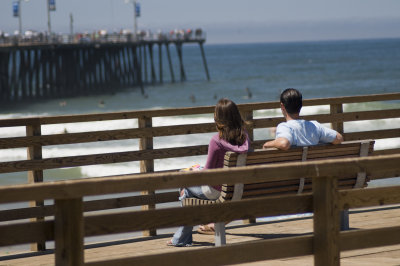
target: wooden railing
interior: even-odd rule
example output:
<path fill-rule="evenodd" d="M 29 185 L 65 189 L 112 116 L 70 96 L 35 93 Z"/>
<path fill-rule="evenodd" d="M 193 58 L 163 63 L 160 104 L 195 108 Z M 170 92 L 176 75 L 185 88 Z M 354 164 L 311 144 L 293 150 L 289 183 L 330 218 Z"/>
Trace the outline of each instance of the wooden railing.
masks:
<path fill-rule="evenodd" d="M 0 138 L 0 149 L 27 148 L 28 155 L 26 160 L 0 162 L 0 174 L 6 174 L 15 172 L 28 171 L 28 179 L 29 183 L 43 182 L 43 172 L 50 169 L 136 161 L 140 161 L 140 173 L 150 173 L 154 171 L 155 165 L 154 160 L 188 156 L 203 155 L 207 154 L 207 144 L 201 145 L 153 149 L 153 139 L 157 137 L 216 132 L 214 123 L 207 123 L 163 126 L 153 126 L 153 118 L 205 114 L 213 114 L 214 106 L 201 107 L 155 110 L 60 116 L 36 117 L 0 120 L 0 128 L 21 127 L 26 127 L 26 136 L 16 137 Z M 344 112 L 344 104 L 400 100 L 400 93 L 386 94 L 318 99 L 304 100 L 303 106 L 311 106 L 330 105 L 330 113 L 304 116 L 305 119 L 316 120 L 322 123 L 331 123 L 332 127 L 342 133 L 346 140 L 395 138 L 400 136 L 400 130 L 396 128 L 354 132 L 345 131 L 344 123 L 355 121 L 387 119 L 400 117 L 400 108 L 385 110 L 366 110 L 354 112 Z M 43 146 L 122 140 L 139 139 L 139 150 L 120 152 L 106 152 L 99 154 L 91 154 L 50 158 L 43 158 Z M 156 188 L 142 191 L 142 195 L 92 201 L 84 201 L 84 211 L 91 211 L 144 205 L 143 209 L 155 209 L 155 204 L 177 201 L 176 193 L 168 192 L 154 193 L 161 188 Z M 120 119 L 137 119 L 138 128 L 129 128 L 125 129 L 42 135 L 43 126 L 59 124 L 102 121 L 122 120 Z M 254 130 L 275 127 L 278 123 L 284 121 L 282 117 L 256 118 L 256 111 L 279 108 L 279 102 L 265 102 L 239 105 L 242 114 L 249 122 L 248 132 L 253 140 L 252 144 L 254 148 L 259 148 L 267 139 L 254 140 Z M 12 210 L 0 211 L 0 221 L 6 221 L 19 219 L 34 218 L 42 221 L 44 216 L 54 215 L 54 205 L 44 205 L 43 201 L 36 201 L 31 203 L 32 207 Z M 373 151 L 374 155 L 400 153 L 400 148 Z M 155 235 L 157 231 L 151 230 L 144 233 L 150 235 Z M 44 250 L 44 244 L 33 249 Z"/>
<path fill-rule="evenodd" d="M 400 186 L 367 189 L 337 190 L 337 178 L 345 174 L 365 172 L 375 179 L 400 176 L 400 154 L 367 157 L 252 166 L 193 172 L 177 172 L 119 176 L 96 179 L 87 179 L 0 187 L 0 203 L 8 203 L 35 200 L 55 199 L 55 220 L 20 223 L 0 226 L 0 246 L 55 240 L 55 265 L 161 265 L 167 262 L 182 266 L 189 261 L 194 265 L 203 265 L 207 257 L 207 265 L 223 265 L 314 254 L 315 265 L 340 265 L 340 251 L 400 244 L 400 227 L 357 230 L 340 232 L 339 211 L 344 209 L 400 203 Z M 314 235 L 301 236 L 234 244 L 215 248 L 206 248 L 173 253 L 115 259 L 113 260 L 84 263 L 83 237 L 171 227 L 182 225 L 195 225 L 199 223 L 220 222 L 247 218 L 300 213 L 314 212 Z M 88 196 L 137 191 L 150 191 L 206 184 L 212 185 L 230 182 L 238 183 L 296 179 L 305 176 L 313 178 L 313 194 L 272 197 L 191 207 L 179 207 L 151 210 L 132 211 L 84 216 L 82 197 Z"/>
<path fill-rule="evenodd" d="M 155 127 L 151 125 L 154 117 L 180 116 L 202 114 L 213 114 L 214 106 L 202 107 L 124 112 L 78 115 L 39 117 L 0 120 L 0 127 L 16 127 L 21 126 L 26 127 L 26 137 L 18 137 L 0 138 L 0 149 L 20 148 L 25 147 L 29 150 L 28 160 L 5 162 L 0 162 L 0 173 L 7 173 L 23 171 L 41 171 L 49 169 L 134 161 L 141 161 L 147 165 L 142 168 L 142 173 L 153 169 L 155 159 L 160 159 L 207 154 L 207 145 L 200 145 L 175 148 L 153 149 L 151 144 L 154 137 L 216 132 L 214 123 L 210 123 L 163 126 Z M 400 109 L 380 110 L 349 112 L 343 112 L 343 105 L 351 103 L 362 103 L 376 101 L 387 101 L 400 100 L 400 93 L 387 94 L 320 99 L 304 100 L 304 106 L 310 106 L 329 105 L 331 110 L 330 114 L 308 115 L 303 117 L 310 120 L 316 120 L 322 123 L 331 123 L 333 128 L 344 134 L 346 140 L 394 138 L 400 136 L 399 128 L 379 130 L 363 131 L 353 133 L 344 131 L 343 123 L 354 121 L 400 118 Z M 110 153 L 52 158 L 42 158 L 42 146 L 119 140 L 140 139 L 140 151 Z M 45 135 L 41 134 L 42 126 L 47 125 L 84 122 L 120 120 L 123 119 L 137 119 L 139 127 L 126 129 Z M 264 103 L 244 104 L 238 105 L 242 112 L 250 123 L 249 132 L 253 136 L 253 130 L 257 129 L 275 127 L 278 123 L 283 121 L 283 117 L 263 118 L 253 118 L 255 111 L 279 108 L 279 102 L 268 102 Z M 267 139 L 253 141 L 253 146 L 258 149 Z M 397 153 L 400 149 L 384 152 L 385 153 Z M 376 151 L 376 155 L 382 152 Z"/>

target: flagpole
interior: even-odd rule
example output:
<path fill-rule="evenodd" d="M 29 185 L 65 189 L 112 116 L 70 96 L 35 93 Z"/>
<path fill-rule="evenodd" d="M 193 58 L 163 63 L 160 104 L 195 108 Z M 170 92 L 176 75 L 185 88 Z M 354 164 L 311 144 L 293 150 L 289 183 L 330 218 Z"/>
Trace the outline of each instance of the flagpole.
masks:
<path fill-rule="evenodd" d="M 50 13 L 50 3 L 49 5 L 50 0 L 46 0 L 47 2 L 47 8 L 48 24 L 48 31 L 50 37 L 51 35 L 51 28 Z"/>
<path fill-rule="evenodd" d="M 136 11 L 137 5 L 137 1 L 134 1 L 133 6 L 134 4 L 134 35 L 136 38 L 137 30 L 137 16 Z"/>
<path fill-rule="evenodd" d="M 21 38 L 22 36 L 22 25 L 21 10 L 21 0 L 18 0 L 18 9 L 19 25 L 19 34 Z"/>

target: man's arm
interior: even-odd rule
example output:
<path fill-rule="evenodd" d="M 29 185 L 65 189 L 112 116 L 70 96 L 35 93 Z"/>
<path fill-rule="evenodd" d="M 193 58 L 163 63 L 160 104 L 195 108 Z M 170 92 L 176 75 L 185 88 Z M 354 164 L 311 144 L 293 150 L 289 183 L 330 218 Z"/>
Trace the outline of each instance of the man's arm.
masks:
<path fill-rule="evenodd" d="M 337 133 L 335 139 L 330 143 L 334 144 L 338 144 L 342 143 L 344 139 L 343 140 L 343 136 L 339 133 Z"/>
<path fill-rule="evenodd" d="M 263 148 L 277 148 L 283 150 L 288 150 L 290 147 L 290 143 L 288 139 L 281 137 L 280 137 L 276 139 L 271 141 L 266 142 L 263 146 Z"/>

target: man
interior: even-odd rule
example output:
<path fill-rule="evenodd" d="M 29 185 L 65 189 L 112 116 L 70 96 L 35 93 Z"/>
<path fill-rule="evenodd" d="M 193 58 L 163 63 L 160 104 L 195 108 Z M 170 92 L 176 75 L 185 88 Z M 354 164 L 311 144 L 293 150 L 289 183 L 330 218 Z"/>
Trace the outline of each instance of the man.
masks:
<path fill-rule="evenodd" d="M 325 127 L 316 121 L 308 121 L 301 119 L 299 115 L 302 107 L 302 94 L 296 89 L 290 88 L 281 93 L 280 100 L 281 110 L 286 120 L 287 121 L 279 124 L 276 130 L 276 136 L 275 140 L 266 142 L 263 146 L 263 148 L 269 148 L 273 147 L 284 150 L 288 150 L 292 146 L 308 146 L 315 145 L 319 143 L 325 143 L 340 144 L 343 140 L 342 135 L 334 130 Z"/>

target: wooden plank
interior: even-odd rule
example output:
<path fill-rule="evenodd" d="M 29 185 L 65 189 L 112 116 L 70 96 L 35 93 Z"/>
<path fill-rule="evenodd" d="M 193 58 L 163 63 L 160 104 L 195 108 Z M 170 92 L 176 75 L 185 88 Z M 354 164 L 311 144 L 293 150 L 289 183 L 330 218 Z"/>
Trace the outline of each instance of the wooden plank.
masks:
<path fill-rule="evenodd" d="M 373 154 L 371 154 L 375 156 L 380 155 L 384 155 L 399 154 L 400 152 L 400 148 L 396 148 L 394 149 L 377 150 L 374 150 Z"/>
<path fill-rule="evenodd" d="M 227 246 L 190 250 L 186 250 L 168 253 L 131 257 L 111 260 L 90 262 L 86 263 L 87 266 L 102 266 L 111 265 L 115 266 L 130 265 L 159 265 L 172 264 L 178 266 L 187 266 L 189 261 L 191 265 L 195 266 L 214 265 L 223 265 L 243 263 L 283 258 L 308 255 L 312 255 L 312 236 L 302 236 L 298 237 L 289 237 L 281 239 L 273 239 L 231 244 Z"/>
<path fill-rule="evenodd" d="M 304 116 L 303 119 L 312 120 L 316 120 L 321 123 L 338 122 L 348 122 L 352 121 L 371 120 L 382 119 L 395 118 L 400 117 L 400 109 L 389 109 L 387 110 L 374 110 L 370 111 L 352 112 L 345 113 L 341 114 L 332 115 L 326 114 L 328 115 L 314 115 Z"/>
<path fill-rule="evenodd" d="M 360 141 L 346 141 L 339 145 L 326 144 L 322 144 L 309 147 L 308 154 L 324 154 L 331 151 L 331 150 L 336 151 L 344 151 L 355 150 L 360 149 Z M 248 158 L 252 159 L 253 157 L 255 158 L 269 156 L 273 157 L 280 156 L 302 154 L 304 148 L 300 147 L 292 147 L 292 148 L 284 152 L 280 150 L 273 148 L 256 150 L 256 151 L 248 153 Z"/>
<path fill-rule="evenodd" d="M 28 243 L 49 241 L 54 239 L 54 221 L 43 221 L 41 222 L 29 222 L 14 224 L 4 225 L 0 225 L 0 246 L 5 246 Z"/>
<path fill-rule="evenodd" d="M 42 117 L 26 118 L 8 119 L 4 119 L 0 120 L 0 127 L 21 126 L 32 123 L 31 120 L 34 119 L 40 119 L 41 125 L 54 124 L 68 123 L 85 122 L 102 121 L 109 120 L 136 119 L 145 116 L 153 117 L 176 116 L 189 115 L 213 113 L 216 106 L 208 106 L 206 107 L 192 107 L 177 109 L 155 110 L 148 110 L 128 112 L 115 112 L 105 113 L 89 114 L 73 115 L 51 116 Z"/>
<path fill-rule="evenodd" d="M 30 145 L 43 145 L 41 146 L 64 144 L 72 144 L 90 142 L 116 140 L 120 140 L 138 138 L 145 136 L 149 137 L 170 136 L 185 134 L 194 134 L 215 132 L 215 123 L 206 123 L 202 124 L 169 126 L 142 128 L 128 129 L 112 130 L 88 132 L 60 134 L 39 136 L 3 138 L 0 138 L 0 149 L 26 147 Z"/>
<path fill-rule="evenodd" d="M 38 160 L 42 159 L 42 147 L 39 145 L 29 145 L 27 151 L 27 157 L 28 161 L 31 160 Z M 28 171 L 28 183 L 32 184 L 34 183 L 43 182 L 43 170 L 36 170 L 34 171 Z M 41 136 L 41 127 L 40 123 L 35 125 L 28 125 L 26 128 L 26 136 Z M 37 243 L 31 243 L 30 247 L 32 251 L 44 251 L 46 248 L 45 242 L 39 242 Z M 44 203 L 43 199 L 38 201 L 30 201 L 29 203 L 30 207 L 44 207 Z M 39 216 L 31 219 L 31 221 L 44 221 L 44 217 Z"/>
<path fill-rule="evenodd" d="M 246 161 L 246 165 L 252 165 L 263 164 L 283 162 L 296 161 L 302 161 L 302 154 L 299 152 L 290 153 L 290 152 L 286 153 L 281 151 L 280 154 L 276 154 L 276 156 L 271 155 L 267 155 L 264 157 L 260 155 L 252 156 Z M 338 151 L 340 152 L 335 152 L 323 154 L 311 154 L 309 159 L 315 159 L 313 160 L 331 158 L 344 157 L 342 158 L 358 157 L 358 153 L 352 151 L 342 152 Z M 229 160 L 224 160 L 224 165 L 227 167 L 236 167 L 236 159 L 229 158 Z"/>
<path fill-rule="evenodd" d="M 0 222 L 7 221 L 23 219 L 27 219 L 29 218 L 50 216 L 54 214 L 54 210 L 53 205 L 44 206 L 32 207 L 14 209 L 2 210 L 0 212 Z"/>
<path fill-rule="evenodd" d="M 257 189 L 264 188 L 275 187 L 280 186 L 284 186 L 296 184 L 298 185 L 299 184 L 299 180 L 283 180 L 281 181 L 270 182 L 256 183 L 244 184 L 244 189 L 247 190 Z"/>
<path fill-rule="evenodd" d="M 245 198 L 255 196 L 267 196 L 270 194 L 284 192 L 297 192 L 298 188 L 298 185 L 292 185 L 294 186 L 276 187 L 272 187 L 274 188 L 256 190 L 244 191 L 243 194 L 243 198 Z"/>
<path fill-rule="evenodd" d="M 117 198 L 94 200 L 88 201 L 84 201 L 84 211 L 87 212 L 103 210 L 110 209 L 123 208 L 143 205 L 147 203 L 156 204 L 163 203 L 174 202 L 178 201 L 178 192 L 166 192 L 164 193 L 157 193 L 154 195 L 145 195 L 125 197 Z M 54 216 L 54 205 L 44 205 L 46 206 L 33 207 L 14 209 L 4 210 L 0 211 L 0 222 L 7 221 L 31 218 L 43 216 Z"/>
<path fill-rule="evenodd" d="M 314 265 L 340 265 L 340 257 L 339 236 L 340 228 L 339 217 L 340 217 L 338 205 L 337 179 L 330 177 L 315 177 L 313 180 L 313 206 L 314 214 L 313 218 L 314 230 Z"/>
<path fill-rule="evenodd" d="M 374 139 L 380 139 L 391 138 L 395 138 L 400 136 L 400 129 L 396 128 L 398 129 L 390 129 L 376 130 L 368 131 L 354 132 L 344 133 L 343 135 L 345 140 L 353 140 Z"/>
<path fill-rule="evenodd" d="M 253 111 L 242 111 L 242 114 L 241 114 L 243 118 L 246 122 L 246 129 L 249 135 L 250 140 L 253 141 L 254 139 L 254 129 L 252 125 L 253 119 Z M 245 224 L 252 224 L 256 223 L 256 218 L 253 217 L 242 221 Z M 205 62 L 204 53 L 202 45 L 200 45 L 203 57 L 204 62 Z M 223 238 L 225 242 L 225 230 L 224 228 L 223 231 L 224 236 Z M 247 157 L 246 159 L 246 165 L 248 164 L 247 160 L 249 159 Z M 206 68 L 208 78 L 209 80 L 208 71 Z M 222 225 L 223 227 L 223 229 L 225 225 Z M 217 240 L 216 242 L 216 247 L 217 245 Z M 218 239 L 216 238 L 215 238 L 216 240 Z"/>
<path fill-rule="evenodd" d="M 375 188 L 361 189 L 356 189 L 345 191 L 340 191 L 340 197 L 339 204 L 340 208 L 345 209 L 365 207 L 378 206 L 400 203 L 400 186 L 396 186 L 392 187 Z"/>
<path fill-rule="evenodd" d="M 396 177 L 400 177 L 400 168 L 396 169 L 385 169 L 385 167 L 380 167 L 382 168 L 376 169 L 372 172 L 367 171 L 369 178 L 369 180 L 374 180 L 388 178 Z M 389 155 L 377 155 L 380 156 L 391 156 Z M 392 155 L 395 156 L 396 154 Z"/>
<path fill-rule="evenodd" d="M 303 100 L 303 106 L 323 105 L 334 104 L 354 103 L 367 102 L 394 100 L 400 100 L 400 93 L 388 93 L 386 94 L 375 94 L 359 96 L 349 96 L 339 97 L 325 98 L 311 99 L 307 99 Z"/>
<path fill-rule="evenodd" d="M 346 122 L 366 120 L 386 119 L 391 118 L 396 118 L 400 117 L 400 109 L 392 109 L 388 110 L 379 110 L 367 111 L 351 112 L 339 114 L 330 114 L 308 115 L 300 117 L 306 120 L 316 120 L 321 123 L 331 123 Z M 273 127 L 280 123 L 284 121 L 283 118 L 261 118 L 259 119 L 254 119 L 254 128 Z"/>
<path fill-rule="evenodd" d="M 359 149 L 357 153 L 357 151 L 344 151 L 332 152 L 328 152 L 325 154 L 309 154 L 307 157 L 307 161 L 314 160 L 328 159 L 341 158 L 350 158 L 359 157 Z M 299 155 L 291 156 L 287 156 L 285 157 L 281 156 L 266 158 L 260 158 L 249 160 L 246 165 L 254 165 L 259 164 L 274 163 L 281 162 L 298 161 L 302 161 L 302 157 L 299 153 Z M 229 162 L 229 166 L 234 166 L 233 162 Z"/>
<path fill-rule="evenodd" d="M 76 199 L 67 199 L 55 200 L 55 220 L 54 224 L 55 238 L 55 264 L 58 266 L 75 266 L 84 265 L 84 230 L 83 209 L 82 198 L 78 198 Z"/>
<path fill-rule="evenodd" d="M 294 156 L 277 157 L 263 158 L 246 161 L 246 165 L 268 164 L 269 163 L 279 163 L 297 161 L 301 161 L 301 155 L 296 155 Z M 232 164 L 229 165 L 232 166 Z"/>
<path fill-rule="evenodd" d="M 399 171 L 398 166 L 400 163 L 400 154 L 395 155 L 373 156 L 368 157 L 315 161 L 311 162 L 291 163 L 268 165 L 215 169 L 204 171 L 159 173 L 136 175 L 129 175 L 105 177 L 100 179 L 94 178 L 90 179 L 70 180 L 28 185 L 16 185 L 5 187 L 0 187 L 0 203 L 28 201 L 32 199 L 38 200 L 51 198 L 56 199 L 94 195 L 99 195 L 107 193 L 118 193 L 148 190 L 155 190 L 168 189 L 206 184 L 215 185 L 227 183 L 236 183 L 274 181 L 294 179 L 305 176 L 312 177 L 324 176 L 328 175 L 335 176 L 341 176 L 350 172 L 356 173 L 361 171 L 371 173 L 371 175 L 380 174 L 380 178 L 387 177 L 391 177 Z M 264 175 L 268 172 L 268 176 Z"/>
<path fill-rule="evenodd" d="M 144 151 L 142 150 L 149 151 L 153 150 L 153 138 L 151 137 L 142 137 L 139 141 L 139 150 Z M 150 173 L 154 172 L 154 160 L 141 160 L 140 163 L 140 172 L 143 173 Z M 150 117 L 143 117 L 139 118 L 138 123 L 139 128 L 151 128 L 152 126 L 152 118 Z M 156 230 L 148 230 L 142 232 L 144 236 L 153 236 L 157 235 Z M 148 204 L 142 206 L 142 210 L 151 210 L 155 209 L 155 204 Z M 142 196 L 143 195 L 149 195 L 154 196 L 156 191 L 152 190 L 141 191 Z M 151 51 L 151 61 L 152 59 L 152 49 Z M 149 48 L 153 49 L 150 45 Z M 152 65 L 153 67 L 153 62 Z"/>
<path fill-rule="evenodd" d="M 143 195 L 110 199 L 106 199 L 87 201 L 84 202 L 84 210 L 85 212 L 102 210 L 109 209 L 123 208 L 143 205 L 146 204 L 155 204 L 173 202 L 178 202 L 178 192 L 166 192 L 164 193 L 157 193 L 149 195 Z"/>
<path fill-rule="evenodd" d="M 127 162 L 145 160 L 162 159 L 178 157 L 202 155 L 207 154 L 208 145 L 199 145 L 197 146 L 191 146 L 175 148 L 171 148 L 147 150 L 140 151 L 122 152 L 98 154 L 77 156 L 61 157 L 52 158 L 37 160 L 26 160 L 6 162 L 0 162 L 0 173 L 18 172 L 32 170 L 39 170 L 79 166 L 103 164 L 123 162 Z"/>
<path fill-rule="evenodd" d="M 393 227 L 384 228 L 370 229 L 345 231 L 340 233 L 340 243 L 341 251 L 370 248 L 382 246 L 395 245 L 400 244 L 400 226 L 391 226 Z"/>
<path fill-rule="evenodd" d="M 183 225 L 192 225 L 205 224 L 211 222 L 222 222 L 253 217 L 261 217 L 278 215 L 283 214 L 291 214 L 309 212 L 312 210 L 312 195 L 289 195 L 291 196 L 261 198 L 250 200 L 235 201 L 218 204 L 196 206 L 171 208 L 144 211 L 130 212 L 123 212 L 111 214 L 96 215 L 85 217 L 85 236 L 92 236 L 104 234 L 119 233 L 152 229 L 167 228 Z"/>
<path fill-rule="evenodd" d="M 244 189 L 243 198 L 256 195 L 262 195 L 266 196 L 280 192 L 297 192 L 299 184 L 299 180 L 284 180 L 286 181 L 279 182 L 257 183 L 250 185 L 245 185 Z M 357 179 L 353 178 L 351 179 L 340 180 L 338 183 L 339 188 L 342 189 L 354 186 Z M 225 197 L 231 197 L 233 193 L 233 188 L 229 187 L 228 188 L 224 188 L 222 192 Z M 312 183 L 306 180 L 304 190 L 311 190 L 311 185 Z"/>
<path fill-rule="evenodd" d="M 357 152 L 349 151 L 347 152 L 328 153 L 327 152 L 326 156 L 322 156 L 321 154 L 315 155 L 310 155 L 307 159 L 307 161 L 318 160 L 325 159 L 329 159 L 350 158 L 359 157 L 359 151 Z"/>
<path fill-rule="evenodd" d="M 298 160 L 302 160 L 302 148 L 293 148 L 287 151 L 283 151 L 272 149 L 261 150 L 249 153 L 248 154 L 246 163 L 249 165 L 265 163 L 271 163 L 289 161 Z M 342 157 L 356 156 L 357 157 L 359 156 L 360 148 L 360 143 L 346 143 L 339 146 L 335 145 L 328 145 L 314 146 L 309 148 L 308 156 L 307 159 L 314 159 Z M 237 158 L 234 154 L 228 154 L 225 158 L 225 165 L 230 167 L 235 166 Z M 373 145 L 372 143 L 370 150 L 372 153 Z"/>
<path fill-rule="evenodd" d="M 330 113 L 333 114 L 339 114 L 343 113 L 343 105 L 341 104 L 331 104 L 330 107 Z M 343 134 L 344 131 L 343 122 L 336 122 L 331 124 L 332 129 L 335 130 L 340 133 Z"/>
<path fill-rule="evenodd" d="M 147 150 L 153 150 L 153 139 L 152 137 L 148 137 L 145 135 L 143 135 L 141 139 L 140 137 L 139 144 L 139 149 L 140 151 Z M 141 160 L 140 163 L 140 171 L 141 173 L 145 173 L 154 172 L 154 161 L 150 159 L 151 160 Z M 138 123 L 139 128 L 151 128 L 152 126 L 152 119 L 148 117 L 143 117 L 139 118 Z"/>
<path fill-rule="evenodd" d="M 255 151 L 257 152 L 252 152 L 247 155 L 248 160 L 256 160 L 266 158 L 266 159 L 280 157 L 284 157 L 282 158 L 289 157 L 294 157 L 301 156 L 302 152 L 302 150 L 294 148 L 286 151 L 278 150 L 268 150 L 270 149 Z"/>

